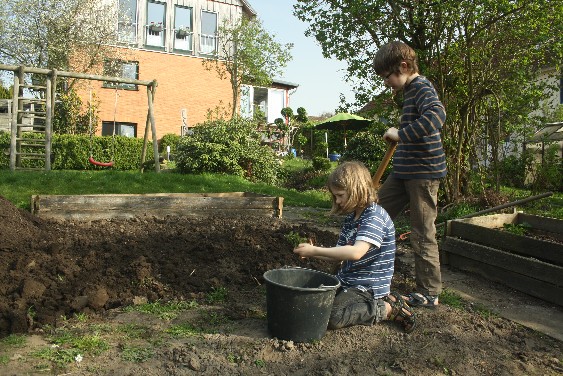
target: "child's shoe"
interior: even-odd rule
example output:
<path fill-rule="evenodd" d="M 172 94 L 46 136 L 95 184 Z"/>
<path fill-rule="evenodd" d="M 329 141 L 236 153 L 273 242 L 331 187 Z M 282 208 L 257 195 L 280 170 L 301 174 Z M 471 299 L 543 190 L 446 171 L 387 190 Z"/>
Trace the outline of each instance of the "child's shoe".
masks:
<path fill-rule="evenodd" d="M 439 304 L 438 295 L 426 295 L 416 292 L 414 292 L 404 296 L 404 299 L 410 306 L 419 307 L 436 308 Z"/>

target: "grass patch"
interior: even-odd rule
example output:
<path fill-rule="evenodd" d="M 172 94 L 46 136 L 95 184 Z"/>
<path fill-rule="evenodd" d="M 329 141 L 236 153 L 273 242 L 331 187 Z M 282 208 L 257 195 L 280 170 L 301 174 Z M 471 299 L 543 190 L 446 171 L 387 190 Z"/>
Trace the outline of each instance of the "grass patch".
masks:
<path fill-rule="evenodd" d="M 453 308 L 463 309 L 464 305 L 461 296 L 454 292 L 448 289 L 444 289 L 440 295 L 439 296 L 439 303 L 447 305 Z"/>
<path fill-rule="evenodd" d="M 186 301 L 174 302 L 162 303 L 158 301 L 152 303 L 148 303 L 132 306 L 125 307 L 124 310 L 126 312 L 140 312 L 148 314 L 153 315 L 161 319 L 167 320 L 171 320 L 177 317 L 179 313 L 186 310 L 193 309 L 198 307 L 198 303 L 195 301 L 184 302 Z"/>
<path fill-rule="evenodd" d="M 0 170 L 0 190 L 3 196 L 19 208 L 31 210 L 30 196 L 39 194 L 60 195 L 111 194 L 124 194 L 173 193 L 207 193 L 230 192 L 252 192 L 272 196 L 284 196 L 284 204 L 288 206 L 295 206 L 330 207 L 330 198 L 326 192 L 312 190 L 303 192 L 269 185 L 262 183 L 252 183 L 240 177 L 220 174 L 206 174 L 196 175 L 173 173 L 164 173 L 124 171 L 63 171 L 57 170 L 48 172 Z"/>
<path fill-rule="evenodd" d="M 206 301 L 210 304 L 220 303 L 225 301 L 227 297 L 228 293 L 228 290 L 224 287 L 212 287 L 212 291 L 207 294 Z"/>
<path fill-rule="evenodd" d="M 0 339 L 0 345 L 3 347 L 20 348 L 25 346 L 27 341 L 27 339 L 24 335 L 16 334 L 11 334 L 6 337 Z"/>
<path fill-rule="evenodd" d="M 121 352 L 120 356 L 122 360 L 138 363 L 145 362 L 154 357 L 155 353 L 153 349 L 148 347 L 131 346 L 125 345 L 121 348 Z"/>
<path fill-rule="evenodd" d="M 168 328 L 165 332 L 175 337 L 189 337 L 198 336 L 203 334 L 206 332 L 201 329 L 189 323 L 181 323 L 183 324 L 174 325 Z"/>

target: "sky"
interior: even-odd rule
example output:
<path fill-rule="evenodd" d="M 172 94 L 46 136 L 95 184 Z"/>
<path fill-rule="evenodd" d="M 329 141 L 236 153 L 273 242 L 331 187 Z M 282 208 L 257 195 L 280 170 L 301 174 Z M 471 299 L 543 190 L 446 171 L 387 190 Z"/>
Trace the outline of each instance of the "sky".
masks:
<path fill-rule="evenodd" d="M 279 44 L 293 43 L 294 46 L 291 51 L 292 59 L 285 68 L 283 76 L 275 78 L 300 85 L 290 99 L 290 106 L 295 112 L 298 107 L 305 107 L 309 116 L 317 116 L 327 113 L 334 113 L 339 104 L 340 93 L 344 94 L 348 101 L 354 100 L 351 85 L 344 82 L 346 63 L 333 59 L 324 59 L 321 49 L 313 37 L 306 37 L 304 33 L 308 25 L 297 19 L 293 14 L 293 5 L 297 2 L 293 0 L 249 0 L 249 3 L 258 14 L 258 18 L 262 21 L 264 27 L 270 34 L 275 35 L 275 39 Z"/>

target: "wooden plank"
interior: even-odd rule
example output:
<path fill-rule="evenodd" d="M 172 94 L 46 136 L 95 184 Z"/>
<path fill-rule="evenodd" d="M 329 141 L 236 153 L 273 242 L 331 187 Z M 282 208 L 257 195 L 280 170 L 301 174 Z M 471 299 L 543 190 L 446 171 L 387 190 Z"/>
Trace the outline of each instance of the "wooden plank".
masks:
<path fill-rule="evenodd" d="M 509 214 L 499 214 L 489 215 L 478 217 L 474 217 L 462 219 L 457 219 L 448 222 L 455 222 L 471 224 L 477 226 L 488 228 L 497 228 L 502 227 L 506 223 L 517 223 L 518 213 L 511 213 Z"/>
<path fill-rule="evenodd" d="M 462 256 L 488 265 L 495 266 L 522 275 L 558 286 L 563 287 L 563 267 L 546 263 L 535 259 L 523 257 L 518 255 L 463 240 L 450 237 L 446 237 L 442 242 L 442 250 L 448 253 L 448 260 L 451 265 L 451 255 L 453 254 Z"/>
<path fill-rule="evenodd" d="M 450 237 L 456 237 L 483 245 L 513 253 L 531 257 L 561 266 L 563 266 L 563 245 L 553 242 L 515 234 L 508 232 L 483 227 L 459 221 L 451 221 L 449 228 Z"/>
<path fill-rule="evenodd" d="M 521 213 L 519 213 L 517 220 L 519 224 L 526 223 L 530 224 L 533 228 L 557 234 L 563 235 L 563 220 L 552 218 L 533 215 Z"/>
<path fill-rule="evenodd" d="M 125 218 L 148 215 L 156 217 L 194 215 L 218 215 L 231 216 L 236 213 L 240 216 L 250 215 L 257 216 L 282 217 L 283 197 L 274 197 L 244 192 L 234 192 L 232 193 L 212 193 L 200 194 L 188 193 L 166 194 L 145 194 L 137 195 L 133 194 L 87 195 L 38 195 L 32 196 L 32 213 L 43 218 L 93 220 L 91 219 Z"/>
<path fill-rule="evenodd" d="M 559 286 L 555 286 L 539 280 L 503 269 L 499 267 L 493 266 L 455 254 L 451 253 L 449 255 L 450 266 L 469 272 L 475 273 L 484 277 L 492 281 L 501 283 L 511 288 L 552 303 L 563 306 L 563 288 Z"/>

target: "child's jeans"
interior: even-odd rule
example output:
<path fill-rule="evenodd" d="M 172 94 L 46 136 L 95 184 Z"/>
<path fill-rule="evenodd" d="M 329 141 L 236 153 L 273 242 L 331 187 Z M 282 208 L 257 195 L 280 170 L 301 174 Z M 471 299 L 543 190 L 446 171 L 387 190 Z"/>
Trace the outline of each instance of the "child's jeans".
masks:
<path fill-rule="evenodd" d="M 409 180 L 397 179 L 390 175 L 378 190 L 378 204 L 382 206 L 393 219 L 405 209 L 406 205 L 410 204 L 410 220 L 411 228 L 410 241 L 414 251 L 415 259 L 415 270 L 417 291 L 425 295 L 439 295 L 442 290 L 438 244 L 437 245 L 435 221 L 437 216 L 437 199 L 439 184 L 439 179 L 413 179 Z"/>
<path fill-rule="evenodd" d="M 356 288 L 349 288 L 345 289 L 341 287 L 337 291 L 334 301 L 328 325 L 328 329 L 337 329 L 355 325 L 363 325 L 370 326 L 386 318 L 386 311 L 385 302 L 381 299 L 374 299 L 372 292 L 368 291 L 364 292 Z"/>

